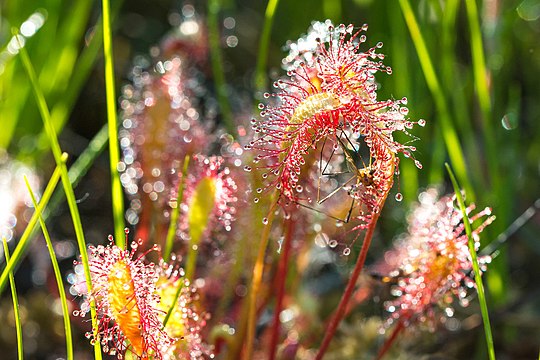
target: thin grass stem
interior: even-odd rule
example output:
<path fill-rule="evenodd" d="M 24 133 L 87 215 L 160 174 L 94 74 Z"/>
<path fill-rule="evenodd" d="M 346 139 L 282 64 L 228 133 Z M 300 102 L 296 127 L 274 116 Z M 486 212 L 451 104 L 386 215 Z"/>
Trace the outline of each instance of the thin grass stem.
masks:
<path fill-rule="evenodd" d="M 462 148 L 452 121 L 446 100 L 432 62 L 431 58 L 415 15 L 410 5 L 409 0 L 398 0 L 418 55 L 425 78 L 430 91 L 435 101 L 435 104 L 440 117 L 439 117 L 443 138 L 445 142 L 448 154 L 459 178 L 464 185 L 471 198 L 474 199 L 474 192 L 468 180 L 466 164 Z"/>
<path fill-rule="evenodd" d="M 80 216 L 73 188 L 69 179 L 66 165 L 61 150 L 56 133 L 50 118 L 50 113 L 42 91 L 37 80 L 36 74 L 29 57 L 25 49 L 21 47 L 20 54 L 23 65 L 30 80 L 37 104 L 40 113 L 44 123 L 44 127 L 48 135 L 51 149 L 56 163 L 60 170 L 60 176 L 65 193 L 73 223 L 82 262 L 84 269 L 86 282 L 88 293 L 92 293 L 92 285 L 85 238 Z M 94 344 L 94 353 L 95 359 L 102 360 L 101 348 L 97 333 L 98 325 L 95 301 L 92 297 L 90 300 L 90 308 L 95 341 Z"/>
<path fill-rule="evenodd" d="M 181 203 L 183 199 L 183 194 L 185 186 L 185 180 L 190 158 L 187 154 L 184 159 L 183 168 L 179 181 L 177 194 L 176 205 L 173 209 L 171 213 L 169 226 L 166 239 L 165 248 L 163 254 L 163 260 L 168 261 L 171 253 L 176 235 L 179 214 L 179 210 Z"/>
<path fill-rule="evenodd" d="M 60 179 L 61 173 L 60 169 L 57 165 L 47 185 L 36 210 L 29 221 L 9 261 L 5 262 L 7 263 L 0 276 L 0 294 L 2 293 L 6 285 L 9 275 L 19 263 L 24 255 L 32 237 L 34 230 L 34 228 L 39 219 L 38 214 L 43 212 L 43 210 L 48 203 Z M 65 161 L 66 157 L 62 159 Z"/>
<path fill-rule="evenodd" d="M 280 0 L 269 0 L 267 4 L 261 37 L 259 43 L 254 82 L 256 92 L 261 92 L 265 90 L 267 86 L 267 76 L 266 71 L 271 33 L 274 17 L 279 1 Z"/>
<path fill-rule="evenodd" d="M 171 305 L 163 321 L 163 328 L 165 328 L 176 307 L 178 300 L 184 286 L 184 281 L 180 281 L 178 287 Z"/>
<path fill-rule="evenodd" d="M 212 69 L 218 100 L 223 122 L 226 129 L 232 136 L 237 136 L 237 130 L 234 124 L 233 116 L 229 102 L 227 93 L 227 89 L 223 64 L 222 54 L 220 46 L 219 14 L 221 6 L 220 0 L 208 0 L 208 24 L 210 52 Z"/>
<path fill-rule="evenodd" d="M 15 322 L 17 343 L 18 359 L 21 360 L 24 358 L 23 345 L 23 336 L 21 319 L 19 309 L 19 304 L 13 272 L 9 270 L 9 279 L 10 283 L 13 306 Z M 5 259 L 7 264 L 10 260 L 9 249 L 5 237 L 2 238 L 3 243 Z"/>
<path fill-rule="evenodd" d="M 73 163 L 68 172 L 69 179 L 72 187 L 76 188 L 79 182 L 99 155 L 103 152 L 108 142 L 108 127 L 106 123 L 93 138 L 83 152 L 78 156 L 77 160 Z M 49 211 L 43 213 L 44 220 L 47 220 L 48 216 L 47 215 L 57 207 L 64 197 L 64 192 L 57 191 L 53 196 L 48 206 Z"/>
<path fill-rule="evenodd" d="M 110 0 L 102 0 L 103 22 L 103 47 L 105 67 L 105 74 L 106 96 L 108 125 L 109 139 L 109 149 L 111 180 L 112 201 L 115 236 L 115 242 L 118 247 L 125 248 L 124 233 L 124 206 L 123 191 L 117 167 L 120 161 L 120 156 L 118 136 L 118 127 L 116 103 L 116 97 L 114 71 L 114 63 L 112 41 L 112 30 L 110 14 Z"/>
<path fill-rule="evenodd" d="M 58 289 L 61 302 L 63 317 L 66 342 L 66 356 L 68 360 L 73 359 L 73 347 L 72 334 L 70 320 L 70 313 L 69 313 L 66 295 L 63 279 L 50 237 L 44 220 L 38 208 L 38 204 L 35 195 L 32 190 L 27 178 L 25 176 L 25 183 L 39 218 L 40 225 L 46 242 L 50 257 L 56 282 L 57 282 Z"/>
<path fill-rule="evenodd" d="M 450 166 L 446 163 L 445 165 L 450 177 L 456 196 L 460 208 L 463 216 L 465 229 L 468 239 L 469 252 L 470 252 L 472 264 L 475 276 L 475 279 L 484 327 L 484 332 L 490 360 L 495 360 L 495 355 L 494 346 L 488 310 L 482 278 L 478 262 L 472 230 L 470 221 L 468 221 L 468 217 L 463 197 L 458 183 Z"/>
<path fill-rule="evenodd" d="M 242 358 L 245 360 L 250 360 L 252 357 L 255 333 L 256 323 L 257 306 L 256 302 L 261 283 L 264 270 L 264 261 L 268 245 L 270 232 L 274 217 L 274 208 L 277 203 L 277 193 L 275 192 L 271 197 L 270 203 L 272 204 L 268 214 L 266 224 L 262 232 L 257 256 L 253 272 L 248 298 L 248 305 L 247 328 L 245 347 Z"/>

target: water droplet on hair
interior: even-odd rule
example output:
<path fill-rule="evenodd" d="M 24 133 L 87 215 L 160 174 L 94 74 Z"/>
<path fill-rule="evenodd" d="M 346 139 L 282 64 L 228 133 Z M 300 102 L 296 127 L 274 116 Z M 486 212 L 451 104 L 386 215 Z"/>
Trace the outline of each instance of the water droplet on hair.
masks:
<path fill-rule="evenodd" d="M 418 169 L 422 169 L 423 166 L 422 165 L 420 161 L 416 160 L 414 161 L 416 166 Z"/>
<path fill-rule="evenodd" d="M 244 168 L 244 170 L 247 172 L 249 172 L 253 169 L 251 167 L 246 165 Z"/>
<path fill-rule="evenodd" d="M 262 110 L 263 108 L 264 110 L 265 105 L 261 103 L 258 104 L 258 109 Z"/>
<path fill-rule="evenodd" d="M 418 119 L 418 125 L 422 127 L 424 127 L 426 125 L 426 121 L 424 119 L 420 119 L 419 121 Z"/>
<path fill-rule="evenodd" d="M 336 240 L 331 240 L 328 242 L 328 246 L 332 248 L 335 248 L 337 245 L 338 244 Z"/>
<path fill-rule="evenodd" d="M 347 256 L 350 255 L 351 251 L 351 249 L 347 247 L 347 249 L 346 247 L 343 251 L 343 255 Z"/>
<path fill-rule="evenodd" d="M 255 198 L 253 199 L 254 203 L 258 203 L 259 202 L 259 198 Z"/>
<path fill-rule="evenodd" d="M 265 225 L 267 225 L 269 221 L 268 218 L 267 219 L 266 217 L 262 219 L 262 223 Z"/>
<path fill-rule="evenodd" d="M 377 48 L 382 48 L 383 46 L 383 42 L 378 42 L 376 45 Z"/>
<path fill-rule="evenodd" d="M 399 202 L 403 200 L 403 195 L 401 193 L 397 193 L 395 196 L 395 200 Z"/>

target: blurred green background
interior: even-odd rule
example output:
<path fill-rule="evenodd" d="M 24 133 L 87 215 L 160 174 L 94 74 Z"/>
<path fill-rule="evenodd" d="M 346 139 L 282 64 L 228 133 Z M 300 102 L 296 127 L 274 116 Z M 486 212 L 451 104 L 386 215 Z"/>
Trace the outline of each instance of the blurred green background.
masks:
<path fill-rule="evenodd" d="M 271 32 L 267 63 L 268 81 L 282 75 L 283 44 L 304 34 L 312 21 L 329 18 L 335 23 L 369 24 L 367 45 L 373 46 L 379 41 L 384 42 L 385 63 L 393 68 L 393 75 L 378 75 L 381 98 L 408 98 L 411 119 L 427 119 L 426 128 L 414 128 L 416 156 L 423 164 L 423 170 L 417 170 L 412 161 L 402 160 L 398 187 L 405 197 L 402 203 L 392 201 L 379 225 L 384 243 L 375 245 L 370 254 L 373 262 L 378 250 L 389 247 L 398 230 L 403 230 L 407 205 L 414 201 L 419 191 L 431 184 L 442 184 L 450 191 L 443 163 L 450 162 L 467 193 L 467 200 L 476 202 L 479 207 L 491 206 L 498 219 L 481 237 L 484 244 L 491 242 L 540 196 L 540 0 L 439 1 L 301 0 L 280 0 L 277 7 Z M 48 179 L 54 166 L 29 82 L 17 54 L 18 41 L 13 40 L 13 28 L 20 29 L 28 52 L 36 69 L 64 150 L 76 160 L 106 121 L 100 22 L 100 3 L 88 0 L 3 0 L 0 6 L 0 149 L 5 149 L 10 155 L 36 168 L 43 179 Z M 540 287 L 536 281 L 540 274 L 537 258 L 540 254 L 540 216 L 535 216 L 501 247 L 486 276 L 486 281 L 497 352 L 504 360 L 537 357 L 540 344 Z M 221 38 L 226 82 L 231 89 L 256 103 L 261 96 L 253 81 L 266 2 L 242 0 L 213 0 L 219 7 Z M 184 3 L 179 1 L 134 1 L 113 2 L 115 61 L 118 91 L 125 82 L 134 56 L 144 55 L 172 29 Z M 76 191 L 77 196 L 91 195 L 80 206 L 89 242 L 102 242 L 113 229 L 109 190 L 107 158 L 105 154 L 95 160 Z M 53 227 L 59 239 L 73 239 L 67 210 L 61 206 L 56 213 Z M 36 336 L 34 358 L 54 359 L 54 344 L 62 345 L 62 341 L 44 342 L 42 334 Z M 45 284 L 33 282 L 29 274 L 22 298 L 30 308 L 34 297 L 42 295 Z M 0 332 L 2 347 L 11 348 L 14 334 Z M 209 11 L 207 2 L 197 1 L 194 8 L 203 16 Z M 250 110 L 233 105 L 233 113 L 243 115 Z M 72 257 L 66 256 L 65 269 L 71 266 Z"/>

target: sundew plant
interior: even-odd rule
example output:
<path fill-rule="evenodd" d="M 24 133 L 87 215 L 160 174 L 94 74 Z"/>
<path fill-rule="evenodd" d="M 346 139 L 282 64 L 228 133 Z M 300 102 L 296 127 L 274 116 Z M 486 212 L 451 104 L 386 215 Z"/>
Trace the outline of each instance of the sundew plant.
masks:
<path fill-rule="evenodd" d="M 246 2 L 217 0 L 168 2 L 64 0 L 28 1 L 7 0 L 0 4 L 0 237 L 2 241 L 0 265 L 0 351 L 5 359 L 224 359 L 344 359 L 410 359 L 443 357 L 450 359 L 538 358 L 540 349 L 538 266 L 539 150 L 538 100 L 540 10 L 536 1 L 377 1 L 339 0 Z"/>

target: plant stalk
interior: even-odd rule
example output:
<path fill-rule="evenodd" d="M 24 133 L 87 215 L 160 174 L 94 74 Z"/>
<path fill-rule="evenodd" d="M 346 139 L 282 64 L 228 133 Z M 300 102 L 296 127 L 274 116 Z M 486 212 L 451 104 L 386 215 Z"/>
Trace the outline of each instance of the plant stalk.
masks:
<path fill-rule="evenodd" d="M 318 352 L 314 360 L 321 360 L 323 357 L 344 315 L 351 297 L 355 289 L 356 283 L 363 268 L 367 254 L 380 213 L 380 211 L 375 213 L 370 223 L 365 235 L 363 244 L 357 259 L 356 264 L 350 277 L 337 309 L 334 314 L 330 322 Z"/>
<path fill-rule="evenodd" d="M 260 243 L 257 257 L 253 272 L 252 280 L 248 300 L 248 319 L 245 350 L 241 359 L 250 360 L 252 356 L 256 324 L 256 315 L 257 309 L 256 305 L 257 295 L 259 291 L 262 279 L 264 268 L 264 261 L 268 244 L 271 229 L 274 217 L 274 209 L 277 202 L 275 201 L 276 197 L 275 192 L 272 198 L 272 205 L 267 218 L 268 220 L 263 230 Z"/>
<path fill-rule="evenodd" d="M 381 360 L 391 347 L 403 329 L 405 328 L 403 320 L 399 320 L 391 335 L 385 342 L 383 346 L 379 352 L 377 356 L 377 360 Z"/>
<path fill-rule="evenodd" d="M 283 250 L 278 267 L 277 279 L 277 283 L 276 285 L 277 289 L 276 302 L 273 320 L 273 325 L 271 331 L 271 338 L 269 350 L 269 360 L 275 360 L 280 331 L 280 315 L 283 304 L 283 300 L 285 293 L 285 288 L 288 269 L 288 265 L 290 257 L 290 253 L 292 246 L 292 235 L 294 228 L 292 220 L 286 220 L 286 232 L 283 244 Z"/>

